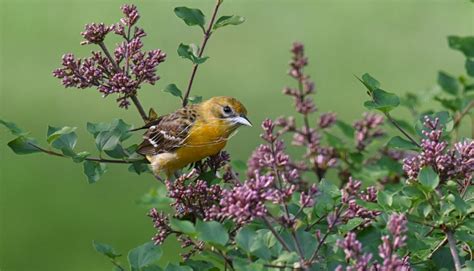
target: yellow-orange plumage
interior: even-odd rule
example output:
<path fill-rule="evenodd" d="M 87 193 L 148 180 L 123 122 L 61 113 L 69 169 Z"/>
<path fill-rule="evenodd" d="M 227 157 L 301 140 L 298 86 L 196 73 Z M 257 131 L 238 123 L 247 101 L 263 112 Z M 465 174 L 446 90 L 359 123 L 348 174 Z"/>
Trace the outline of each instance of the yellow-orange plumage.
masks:
<path fill-rule="evenodd" d="M 246 116 L 247 112 L 244 106 L 240 102 L 233 98 L 229 97 L 215 97 L 196 105 L 191 105 L 184 108 L 180 109 L 173 113 L 162 117 L 155 122 L 148 125 L 148 130 L 144 137 L 144 141 L 139 147 L 138 152 L 144 154 L 150 162 L 156 176 L 161 172 L 165 172 L 169 178 L 175 171 L 180 169 L 191 163 L 201 160 L 209 156 L 216 154 L 224 148 L 229 138 L 240 125 L 251 125 Z"/>

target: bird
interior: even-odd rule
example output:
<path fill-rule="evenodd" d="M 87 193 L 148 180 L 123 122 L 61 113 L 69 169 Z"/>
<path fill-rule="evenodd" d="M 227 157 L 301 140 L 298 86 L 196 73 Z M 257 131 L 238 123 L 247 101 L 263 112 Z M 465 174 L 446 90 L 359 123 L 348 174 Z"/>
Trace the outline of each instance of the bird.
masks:
<path fill-rule="evenodd" d="M 147 129 L 143 137 L 143 142 L 137 147 L 137 152 L 147 158 L 151 165 L 152 171 L 155 176 L 160 180 L 159 173 L 165 173 L 168 179 L 175 175 L 178 171 L 186 166 L 218 153 L 224 148 L 227 142 L 240 126 L 253 126 L 247 117 L 247 110 L 241 102 L 232 97 L 222 96 L 217 96 L 197 104 L 191 104 L 179 109 L 172 113 L 158 117 L 156 120 L 151 121 L 139 129 Z"/>

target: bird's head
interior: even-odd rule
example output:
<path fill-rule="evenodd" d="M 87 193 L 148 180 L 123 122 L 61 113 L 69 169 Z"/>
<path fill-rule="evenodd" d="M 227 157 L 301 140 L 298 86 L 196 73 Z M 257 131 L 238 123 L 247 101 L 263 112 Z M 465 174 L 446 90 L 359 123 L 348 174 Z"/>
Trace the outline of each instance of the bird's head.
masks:
<path fill-rule="evenodd" d="M 252 126 L 251 122 L 247 119 L 247 111 L 243 104 L 236 99 L 231 97 L 221 96 L 217 97 L 214 97 L 202 103 L 204 110 L 211 115 L 212 118 L 218 119 L 226 121 L 230 124 L 239 126 L 241 125 Z"/>

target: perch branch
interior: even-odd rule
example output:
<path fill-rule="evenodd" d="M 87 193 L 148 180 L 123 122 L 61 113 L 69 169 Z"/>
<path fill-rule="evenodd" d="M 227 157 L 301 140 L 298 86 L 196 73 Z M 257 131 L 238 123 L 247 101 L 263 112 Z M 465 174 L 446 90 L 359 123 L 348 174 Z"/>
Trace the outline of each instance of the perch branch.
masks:
<path fill-rule="evenodd" d="M 87 157 L 83 160 L 105 163 L 125 164 L 130 164 L 135 162 L 146 161 L 144 160 L 125 160 L 111 159 L 107 159 L 91 157 Z M 54 156 L 66 158 L 70 158 L 70 157 L 60 153 L 53 151 L 45 149 L 37 145 L 30 143 L 28 143 L 28 144 L 42 152 Z"/>

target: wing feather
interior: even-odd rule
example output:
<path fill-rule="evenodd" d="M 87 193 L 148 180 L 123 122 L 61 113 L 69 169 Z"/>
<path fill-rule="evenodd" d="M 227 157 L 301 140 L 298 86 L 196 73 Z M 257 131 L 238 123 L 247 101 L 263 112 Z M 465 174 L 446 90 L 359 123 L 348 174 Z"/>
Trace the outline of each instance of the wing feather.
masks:
<path fill-rule="evenodd" d="M 137 153 L 144 155 L 155 155 L 168 152 L 173 152 L 183 145 L 189 133 L 197 118 L 197 112 L 192 105 L 178 110 L 176 112 L 163 116 L 151 123 L 146 125 L 147 130 L 143 137 L 144 139 L 137 149 Z"/>

